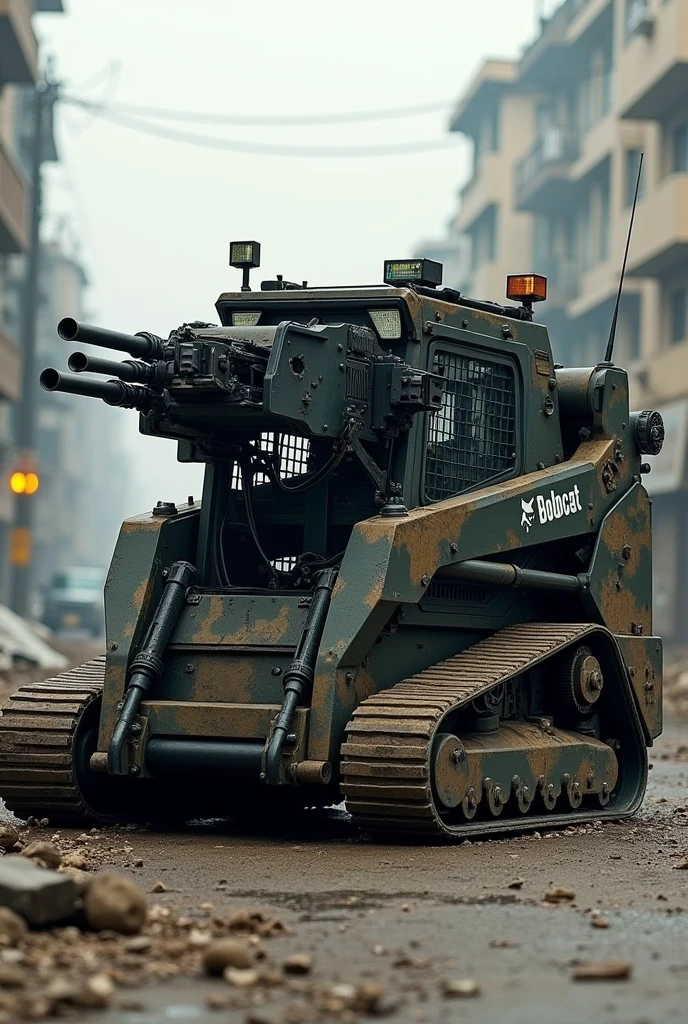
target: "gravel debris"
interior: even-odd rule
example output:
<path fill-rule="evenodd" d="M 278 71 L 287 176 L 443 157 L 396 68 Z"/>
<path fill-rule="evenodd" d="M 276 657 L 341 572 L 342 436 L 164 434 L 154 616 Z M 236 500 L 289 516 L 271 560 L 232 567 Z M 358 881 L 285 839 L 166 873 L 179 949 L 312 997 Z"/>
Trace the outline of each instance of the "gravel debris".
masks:
<path fill-rule="evenodd" d="M 27 925 L 23 917 L 16 913 L 11 909 L 4 906 L 0 908 L 0 945 L 7 947 L 15 947 L 19 945 L 25 937 L 28 931 Z"/>
<path fill-rule="evenodd" d="M 581 981 L 612 980 L 626 980 L 630 978 L 632 973 L 632 963 L 624 961 L 602 961 L 583 964 L 575 968 L 572 976 L 574 980 Z"/>
<path fill-rule="evenodd" d="M 7 850 L 11 850 L 17 846 L 19 842 L 19 834 L 16 828 L 8 822 L 0 822 L 0 848 Z"/>
<path fill-rule="evenodd" d="M 477 997 L 481 992 L 481 987 L 474 979 L 468 978 L 460 979 L 443 979 L 440 983 L 440 987 L 443 995 L 447 998 L 456 998 Z"/>
<path fill-rule="evenodd" d="M 542 902 L 554 904 L 569 902 L 575 899 L 575 892 L 569 888 L 561 886 L 553 886 L 545 892 Z"/>
<path fill-rule="evenodd" d="M 53 843 L 44 841 L 34 841 L 26 846 L 22 851 L 22 855 L 34 861 L 37 866 L 52 870 L 57 870 L 60 866 L 62 862 L 62 856 L 59 850 Z"/>
<path fill-rule="evenodd" d="M 303 953 L 293 953 L 286 958 L 283 963 L 283 969 L 286 974 L 297 975 L 303 975 L 307 974 L 311 971 L 313 964 L 312 958 L 309 954 Z"/>
<path fill-rule="evenodd" d="M 242 940 L 231 937 L 226 937 L 213 940 L 204 949 L 202 960 L 205 971 L 211 975 L 220 975 L 229 967 L 242 970 L 250 969 L 253 965 L 253 954 L 248 944 Z"/>

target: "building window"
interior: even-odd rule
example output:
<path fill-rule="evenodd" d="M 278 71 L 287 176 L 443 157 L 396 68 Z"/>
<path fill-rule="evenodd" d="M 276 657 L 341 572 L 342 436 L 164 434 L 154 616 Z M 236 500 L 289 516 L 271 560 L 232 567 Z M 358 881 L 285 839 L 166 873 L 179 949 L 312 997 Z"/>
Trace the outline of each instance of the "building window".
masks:
<path fill-rule="evenodd" d="M 601 261 L 607 260 L 610 255 L 610 237 L 611 233 L 610 216 L 610 195 L 608 181 L 605 187 L 602 188 L 600 200 L 600 225 L 599 248 L 599 257 Z"/>
<path fill-rule="evenodd" d="M 688 299 L 688 290 L 685 286 L 675 290 L 671 295 L 670 304 L 670 340 L 671 344 L 677 344 L 682 342 L 686 339 L 687 329 Z"/>
<path fill-rule="evenodd" d="M 640 163 L 641 150 L 637 149 L 630 149 L 626 151 L 625 184 L 624 194 L 625 206 L 630 206 L 633 202 Z M 638 192 L 638 200 L 642 199 L 644 194 L 644 182 L 642 174 L 641 177 Z"/>
<path fill-rule="evenodd" d="M 500 135 L 499 108 L 495 105 L 490 114 L 488 125 L 488 147 L 490 151 L 495 152 L 499 150 Z"/>
<path fill-rule="evenodd" d="M 650 15 L 649 6 L 649 0 L 626 0 L 625 9 L 625 39 L 627 43 L 636 35 L 643 30 L 642 27 L 645 20 Z"/>
<path fill-rule="evenodd" d="M 688 172 L 688 121 L 676 127 L 673 132 L 672 137 L 672 145 L 671 166 L 673 171 L 684 172 Z"/>

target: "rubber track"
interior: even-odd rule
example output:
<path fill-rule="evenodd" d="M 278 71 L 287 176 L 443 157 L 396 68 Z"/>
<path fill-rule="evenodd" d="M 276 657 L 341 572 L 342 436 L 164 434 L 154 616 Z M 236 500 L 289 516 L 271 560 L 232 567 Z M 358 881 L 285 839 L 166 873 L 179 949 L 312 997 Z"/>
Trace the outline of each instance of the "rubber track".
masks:
<path fill-rule="evenodd" d="M 47 680 L 22 686 L 3 707 L 0 718 L 0 794 L 9 810 L 18 817 L 43 816 L 60 823 L 85 824 L 90 820 L 89 808 L 83 799 L 74 774 L 73 747 L 79 719 L 89 705 L 102 695 L 105 670 L 104 655 Z"/>
<path fill-rule="evenodd" d="M 439 663 L 363 701 L 356 710 L 347 727 L 347 737 L 342 749 L 342 786 L 348 810 L 356 823 L 369 830 L 442 835 L 462 834 L 472 822 L 448 827 L 436 812 L 431 786 L 431 756 L 433 740 L 445 716 L 501 683 L 522 673 L 598 627 L 588 624 L 558 624 L 532 623 L 508 627 L 455 656 Z M 534 815 L 523 815 L 529 823 L 537 824 Z M 511 822 L 500 820 L 501 828 Z"/>

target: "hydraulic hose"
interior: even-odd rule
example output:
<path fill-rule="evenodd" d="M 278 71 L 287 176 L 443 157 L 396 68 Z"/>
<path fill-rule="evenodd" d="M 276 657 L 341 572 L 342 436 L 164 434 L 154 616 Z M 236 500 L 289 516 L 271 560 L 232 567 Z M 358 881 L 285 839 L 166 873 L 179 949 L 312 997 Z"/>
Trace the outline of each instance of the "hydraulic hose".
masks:
<path fill-rule="evenodd" d="M 265 756 L 265 781 L 271 785 L 278 785 L 280 778 L 280 763 L 285 742 L 290 731 L 297 706 L 304 704 L 310 695 L 314 676 L 315 664 L 337 575 L 337 569 L 331 568 L 318 574 L 307 619 L 296 650 L 294 659 L 283 676 L 284 696 L 282 706 L 276 718 L 272 734 L 268 741 Z"/>
<path fill-rule="evenodd" d="M 128 685 L 107 753 L 107 769 L 109 774 L 118 775 L 127 774 L 123 761 L 122 751 L 140 707 L 142 699 L 153 683 L 161 678 L 163 667 L 163 655 L 184 604 L 187 589 L 198 580 L 198 571 L 190 562 L 178 561 L 170 566 L 165 586 L 152 622 L 141 649 L 131 663 Z"/>

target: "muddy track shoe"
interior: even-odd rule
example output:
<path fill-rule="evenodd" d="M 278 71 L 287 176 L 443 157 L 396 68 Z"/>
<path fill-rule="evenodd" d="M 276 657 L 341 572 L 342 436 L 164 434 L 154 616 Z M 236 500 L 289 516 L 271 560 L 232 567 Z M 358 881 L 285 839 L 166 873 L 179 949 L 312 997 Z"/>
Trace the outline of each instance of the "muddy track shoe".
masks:
<path fill-rule="evenodd" d="M 95 745 L 105 672 L 105 657 L 102 656 L 45 681 L 21 686 L 3 707 L 0 719 L 0 794 L 8 809 L 19 818 L 31 816 L 48 818 L 52 824 L 82 825 L 108 819 L 97 812 L 96 796 L 101 780 L 89 771 L 88 760 Z"/>
<path fill-rule="evenodd" d="M 371 832 L 410 833 L 460 838 L 469 834 L 563 824 L 605 816 L 621 817 L 633 813 L 643 798 L 648 768 L 639 721 L 628 681 L 614 638 L 608 631 L 595 625 L 534 623 L 510 627 L 360 703 L 349 723 L 342 753 L 342 789 L 354 821 Z M 533 720 L 516 714 L 509 718 L 476 717 L 472 710 L 492 705 L 484 695 L 496 694 L 494 704 L 503 701 L 504 687 L 511 682 L 551 689 L 551 704 L 555 708 L 561 677 L 559 655 L 583 641 L 596 651 L 608 683 L 599 705 L 615 721 L 617 736 L 612 744 L 582 733 L 556 727 L 548 716 Z"/>

